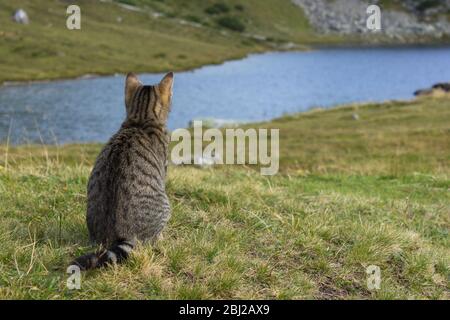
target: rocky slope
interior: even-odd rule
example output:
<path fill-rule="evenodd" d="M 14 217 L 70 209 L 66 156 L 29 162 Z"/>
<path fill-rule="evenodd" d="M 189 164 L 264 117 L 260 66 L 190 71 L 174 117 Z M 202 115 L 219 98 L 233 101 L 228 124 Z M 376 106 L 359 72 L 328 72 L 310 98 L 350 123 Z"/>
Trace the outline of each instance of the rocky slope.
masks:
<path fill-rule="evenodd" d="M 292 0 L 292 2 L 302 8 L 309 20 L 311 25 L 319 32 L 323 34 L 362 35 L 369 42 L 389 41 L 400 43 L 447 40 L 450 36 L 450 24 L 448 20 L 450 5 L 450 0 L 433 1 L 425 0 L 382 1 L 378 0 L 337 0 L 333 1 L 325 0 Z M 380 5 L 381 11 L 381 31 L 374 31 L 367 28 L 366 23 L 368 16 L 366 9 L 372 4 Z M 374 35 L 369 38 L 369 34 Z"/>

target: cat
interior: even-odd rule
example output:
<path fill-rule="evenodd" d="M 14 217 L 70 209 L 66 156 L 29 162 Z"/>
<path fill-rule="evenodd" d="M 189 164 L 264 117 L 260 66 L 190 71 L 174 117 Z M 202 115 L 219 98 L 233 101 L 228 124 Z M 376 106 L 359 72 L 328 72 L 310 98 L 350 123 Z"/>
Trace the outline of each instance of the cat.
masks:
<path fill-rule="evenodd" d="M 102 249 L 75 259 L 71 264 L 77 266 L 82 270 L 86 270 L 123 262 L 127 258 L 138 241 L 154 243 L 171 216 L 169 201 L 165 191 L 165 180 L 167 172 L 169 136 L 166 127 L 171 105 L 174 77 L 171 71 L 157 85 L 151 86 L 143 85 L 134 73 L 129 73 L 126 78 L 125 93 L 126 118 L 118 132 L 113 136 L 100 152 L 90 176 L 87 189 L 87 212 L 86 219 L 91 241 L 100 245 Z"/>

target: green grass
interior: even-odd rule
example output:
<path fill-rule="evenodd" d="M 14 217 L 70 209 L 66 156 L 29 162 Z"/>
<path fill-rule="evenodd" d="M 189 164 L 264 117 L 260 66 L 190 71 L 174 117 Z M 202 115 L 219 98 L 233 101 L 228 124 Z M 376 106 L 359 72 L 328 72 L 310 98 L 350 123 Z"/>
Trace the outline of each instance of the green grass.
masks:
<path fill-rule="evenodd" d="M 84 74 L 103 74 L 122 73 L 132 71 L 141 72 L 148 71 L 157 72 L 188 69 L 211 63 L 219 63 L 225 60 L 241 57 L 252 51 L 261 51 L 264 47 L 252 41 L 233 34 L 223 35 L 217 30 L 209 28 L 201 28 L 180 24 L 177 20 L 166 18 L 153 19 L 149 11 L 137 12 L 124 9 L 113 3 L 101 3 L 97 1 L 79 1 L 82 15 L 82 30 L 66 30 L 66 7 L 63 2 L 46 0 L 34 1 L 25 1 L 1 1 L 0 10 L 0 82 L 15 80 L 35 80 L 74 77 Z M 24 8 L 30 15 L 31 25 L 19 25 L 11 21 L 10 14 L 18 7 Z M 179 59 L 180 53 L 188 53 L 188 59 Z M 116 21 L 119 16 L 123 22 Z"/>
<path fill-rule="evenodd" d="M 396 176 L 413 172 L 428 174 L 447 174 L 450 170 L 450 103 L 447 97 L 442 99 L 427 99 L 402 102 L 389 102 L 382 104 L 369 104 L 345 106 L 329 110 L 316 109 L 309 112 L 277 119 L 263 126 L 270 128 L 280 128 L 281 152 L 281 166 L 307 174 L 316 172 L 324 173 L 386 174 Z M 358 116 L 359 120 L 354 119 L 354 115 Z"/>
<path fill-rule="evenodd" d="M 450 220 L 450 101 L 446 99 L 424 99 L 411 102 L 343 107 L 325 111 L 314 111 L 280 119 L 260 126 L 280 127 L 282 165 L 280 174 L 266 178 L 252 168 L 233 166 L 200 169 L 188 166 L 170 167 L 167 188 L 174 213 L 162 239 L 154 246 L 141 246 L 124 265 L 83 273 L 81 290 L 69 291 L 65 285 L 67 264 L 75 257 L 90 250 L 85 220 L 87 178 L 100 145 L 36 146 L 0 147 L 0 297 L 4 299 L 162 299 L 166 298 L 197 299 L 217 298 L 336 299 L 449 299 L 450 253 L 449 232 Z M 381 267 L 381 290 L 369 291 L 366 285 L 366 267 L 373 264 Z M 350 116 L 356 109 L 361 120 L 351 120 Z"/>
<path fill-rule="evenodd" d="M 165 72 L 169 70 L 182 70 L 194 68 L 206 64 L 220 63 L 225 60 L 243 57 L 248 53 L 276 49 L 278 45 L 292 41 L 302 46 L 309 43 L 326 42 L 327 38 L 318 37 L 313 34 L 301 10 L 293 5 L 289 0 L 239 1 L 230 1 L 230 14 L 220 15 L 209 15 L 204 10 L 215 1 L 178 1 L 174 0 L 160 1 L 143 0 L 106 2 L 83 0 L 77 2 L 81 9 L 81 30 L 66 30 L 66 8 L 68 4 L 58 0 L 7 0 L 0 2 L 0 82 L 11 81 L 39 80 L 76 77 L 85 74 L 109 74 L 130 72 Z M 245 25 L 246 33 L 234 32 L 216 23 L 230 15 Z M 13 22 L 11 18 L 13 12 L 19 8 L 24 8 L 29 15 L 31 23 L 27 25 L 21 25 Z M 134 4 L 142 11 L 134 11 L 122 7 L 123 3 Z M 234 8 L 233 3 L 245 5 L 243 12 Z M 268 38 L 268 40 L 254 39 L 255 34 Z M 154 14 L 163 14 L 157 18 Z"/>
<path fill-rule="evenodd" d="M 213 27 L 217 26 L 216 19 L 233 16 L 236 17 L 245 24 L 246 32 L 250 34 L 261 35 L 267 37 L 284 41 L 291 41 L 302 44 L 310 44 L 319 42 L 324 43 L 330 41 L 337 41 L 332 37 L 323 37 L 314 33 L 310 27 L 307 19 L 300 8 L 289 1 L 283 0 L 207 0 L 194 0 L 190 1 L 178 0 L 167 0 L 163 1 L 145 0 L 136 0 L 135 3 L 148 6 L 162 12 L 170 12 L 172 16 L 181 17 L 188 15 L 194 15 L 201 18 L 203 24 Z M 217 13 L 212 14 L 207 12 L 213 7 Z M 229 10 L 216 9 L 225 6 Z M 236 8 L 236 6 L 242 6 L 242 10 Z"/>

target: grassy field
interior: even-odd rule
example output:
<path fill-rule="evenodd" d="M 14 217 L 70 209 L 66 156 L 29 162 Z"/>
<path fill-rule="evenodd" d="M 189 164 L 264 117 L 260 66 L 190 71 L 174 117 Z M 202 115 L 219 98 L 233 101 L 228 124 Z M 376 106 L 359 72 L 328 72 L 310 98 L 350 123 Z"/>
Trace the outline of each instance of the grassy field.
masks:
<path fill-rule="evenodd" d="M 330 110 L 318 110 L 282 118 L 259 126 L 280 128 L 281 144 L 281 173 L 272 177 L 261 176 L 254 168 L 233 166 L 201 169 L 189 166 L 170 167 L 167 188 L 174 213 L 162 239 L 153 247 L 142 245 L 125 265 L 83 273 L 81 290 L 70 291 L 65 287 L 67 265 L 74 257 L 90 250 L 85 222 L 85 193 L 88 176 L 100 145 L 35 146 L 0 147 L 0 298 L 55 299 L 127 299 L 196 298 L 361 299 L 449 299 L 450 253 L 449 231 L 450 217 L 450 99 L 423 99 L 417 101 L 341 107 Z M 366 268 L 369 264 L 381 267 L 381 290 L 369 291 L 366 285 Z M 353 113 L 359 114 L 359 120 L 354 120 Z"/>
<path fill-rule="evenodd" d="M 49 79 L 74 77 L 86 74 L 109 74 L 130 72 L 157 72 L 188 69 L 207 64 L 219 63 L 225 60 L 242 57 L 249 53 L 283 48 L 289 42 L 297 43 L 297 49 L 309 44 L 338 42 L 342 40 L 335 37 L 321 37 L 312 32 L 301 10 L 287 0 L 271 0 L 227 1 L 226 12 L 212 13 L 207 9 L 222 1 L 141 0 L 115 1 L 104 2 L 88 0 L 76 1 L 81 9 L 81 30 L 67 30 L 66 25 L 68 3 L 58 0 L 7 0 L 0 3 L 0 82 Z M 12 21 L 11 16 L 19 8 L 25 9 L 31 20 L 30 25 L 21 25 Z M 234 30 L 236 19 L 245 30 Z"/>

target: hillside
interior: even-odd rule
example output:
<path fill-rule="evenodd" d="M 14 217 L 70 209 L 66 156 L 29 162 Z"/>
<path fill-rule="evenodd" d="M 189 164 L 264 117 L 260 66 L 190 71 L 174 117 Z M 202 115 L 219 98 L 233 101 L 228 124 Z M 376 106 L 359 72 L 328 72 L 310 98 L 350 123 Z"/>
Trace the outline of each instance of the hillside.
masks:
<path fill-rule="evenodd" d="M 86 74 L 108 74 L 130 72 L 154 72 L 187 69 L 243 56 L 251 52 L 292 47 L 291 41 L 301 45 L 321 40 L 312 36 L 307 23 L 300 9 L 296 7 L 288 0 L 245 1 L 244 5 L 238 6 L 243 1 L 230 1 L 225 13 L 207 13 L 208 9 L 216 1 L 123 1 L 119 2 L 82 0 L 77 2 L 81 9 L 81 30 L 66 30 L 66 14 L 67 2 L 59 0 L 7 0 L 0 2 L 0 82 L 74 77 Z M 30 24 L 24 25 L 13 22 L 10 16 L 19 8 L 25 9 L 30 19 Z M 235 30 L 236 20 L 244 25 L 245 30 Z M 123 2 L 138 5 L 131 6 Z"/>
<path fill-rule="evenodd" d="M 379 5 L 389 11 L 385 18 L 387 28 L 383 29 L 387 36 L 366 35 L 365 22 L 366 17 L 364 3 L 360 4 L 362 10 L 349 10 L 345 5 L 353 7 L 352 0 L 326 3 L 304 0 L 216 0 L 116 0 L 81 0 L 76 2 L 81 8 L 81 30 L 67 30 L 66 25 L 68 1 L 60 0 L 5 0 L 0 3 L 0 83 L 15 81 L 40 80 L 77 77 L 84 75 L 100 75 L 130 72 L 160 72 L 170 70 L 183 70 L 242 57 L 254 51 L 304 49 L 311 46 L 326 45 L 376 43 L 448 42 L 448 22 L 440 24 L 418 21 L 414 14 L 405 11 L 398 1 L 381 1 Z M 24 9 L 30 18 L 30 24 L 24 25 L 13 22 L 12 15 L 19 8 Z M 402 9 L 399 15 L 390 11 Z"/>
<path fill-rule="evenodd" d="M 329 110 L 318 110 L 282 118 L 260 126 L 280 128 L 282 172 L 274 177 L 264 177 L 250 167 L 231 166 L 203 169 L 170 166 L 167 188 L 174 213 L 162 240 L 153 249 L 149 246 L 139 248 L 125 265 L 83 274 L 81 290 L 69 291 L 65 286 L 66 279 L 65 268 L 73 257 L 90 250 L 85 223 L 85 193 L 88 176 L 100 145 L 36 146 L 0 147 L 0 298 L 78 299 L 243 298 L 398 299 L 402 298 L 449 299 L 450 247 L 448 232 L 450 225 L 450 101 L 446 99 L 420 99 L 415 101 L 340 107 Z M 369 264 L 381 267 L 381 290 L 369 291 L 366 285 L 366 268 Z"/>
<path fill-rule="evenodd" d="M 80 0 L 75 2 L 81 7 L 81 30 L 67 30 L 66 25 L 68 1 L 59 0 L 5 0 L 0 2 L 0 82 L 69 78 L 90 74 L 100 75 L 130 72 L 160 72 L 170 70 L 183 70 L 242 57 L 250 53 L 271 50 L 302 50 L 313 46 L 386 43 L 394 44 L 431 42 L 436 43 L 448 43 L 450 28 L 447 20 L 441 23 L 436 20 L 439 16 L 431 11 L 432 21 L 422 21 L 415 11 L 408 10 L 398 0 L 377 1 L 386 12 L 382 35 L 368 34 L 365 22 L 367 3 L 361 2 L 356 10 L 353 0 L 329 2 L 305 0 L 190 0 Z M 13 22 L 12 15 L 19 8 L 25 9 L 31 24 L 25 25 Z M 424 13 L 434 8 L 423 7 Z"/>

